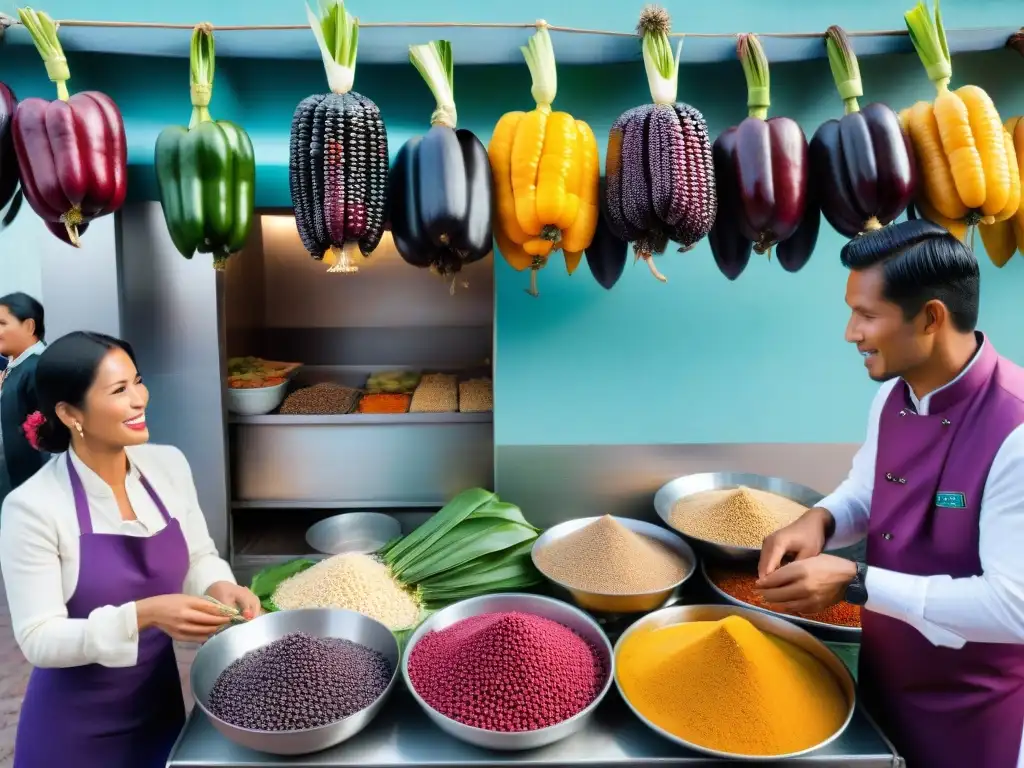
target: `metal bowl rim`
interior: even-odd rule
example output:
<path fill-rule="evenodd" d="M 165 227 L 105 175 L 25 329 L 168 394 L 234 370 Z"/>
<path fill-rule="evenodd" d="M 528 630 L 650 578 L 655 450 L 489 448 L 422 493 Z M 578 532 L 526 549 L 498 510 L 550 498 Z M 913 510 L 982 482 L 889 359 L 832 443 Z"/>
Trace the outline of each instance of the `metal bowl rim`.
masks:
<path fill-rule="evenodd" d="M 805 635 L 835 658 L 845 677 L 844 681 L 836 681 L 853 692 L 853 696 L 847 700 L 847 713 L 845 719 L 832 735 L 816 744 L 803 750 L 777 755 L 752 755 L 724 752 L 690 742 L 663 729 L 638 711 L 623 691 L 616 675 L 615 684 L 621 698 L 640 721 L 655 732 L 674 743 L 704 754 L 725 759 L 752 762 L 775 762 L 803 756 L 824 748 L 839 738 L 848 728 L 856 711 L 856 683 L 844 662 L 823 642 L 801 627 L 791 624 L 793 630 Z M 773 622 L 785 622 L 785 620 L 754 609 L 731 605 L 700 604 L 683 606 L 670 606 L 650 613 L 634 622 L 621 635 L 613 647 L 616 657 L 621 646 L 631 635 L 645 624 L 651 622 L 660 614 L 683 609 L 710 608 L 725 610 L 749 618 L 765 618 Z M 685 621 L 679 621 L 675 624 L 690 623 Z"/>
<path fill-rule="evenodd" d="M 832 624 L 802 617 L 779 612 L 740 601 L 743 605 L 737 605 L 734 601 L 740 600 L 727 593 L 717 585 L 709 575 L 707 564 L 702 562 L 700 566 L 703 578 L 715 592 L 737 607 L 748 608 L 801 625 L 833 631 L 852 636 L 861 636 L 863 627 L 850 627 Z"/>
<path fill-rule="evenodd" d="M 676 529 L 668 529 L 646 521 L 608 515 L 619 522 L 626 520 L 631 524 L 670 535 L 684 549 L 689 560 L 689 567 L 683 578 L 678 581 L 658 589 L 641 592 L 617 593 L 605 593 L 571 586 L 547 574 L 536 561 L 536 552 L 544 547 L 538 547 L 545 536 L 571 524 L 596 521 L 607 515 L 577 518 L 559 523 L 543 532 L 535 541 L 531 549 L 531 560 L 535 568 L 548 580 L 568 591 L 609 598 L 622 598 L 652 596 L 672 591 L 686 583 L 696 572 L 699 559 L 693 549 Z"/>
<path fill-rule="evenodd" d="M 388 695 L 395 686 L 402 661 L 401 648 L 393 632 L 380 622 L 357 612 L 344 609 L 296 609 L 299 610 L 319 611 L 324 610 L 352 613 L 369 622 L 377 624 L 389 633 L 394 643 L 398 660 L 387 685 L 381 693 L 367 706 L 341 719 L 322 725 L 310 728 L 282 731 L 244 728 L 228 722 L 212 713 L 198 695 L 193 692 L 193 702 L 211 720 L 237 732 L 257 735 L 286 736 L 301 734 L 312 734 L 336 727 L 372 708 Z M 221 634 L 207 641 L 200 647 L 197 656 L 208 643 L 216 641 Z M 249 653 L 270 644 L 266 643 L 245 653 Z M 191 683 L 191 671 L 194 665 L 190 669 L 190 685 Z M 331 635 L 323 639 L 331 639 Z"/>
<path fill-rule="evenodd" d="M 615 677 L 615 659 L 614 648 L 598 623 L 582 610 L 569 603 L 545 596 L 519 592 L 521 593 L 497 593 L 481 595 L 454 603 L 435 613 L 419 625 L 408 641 L 401 660 L 401 671 L 406 687 L 420 706 L 457 729 L 464 729 L 473 735 L 506 736 L 510 738 L 547 734 L 588 717 L 604 699 L 611 688 Z M 493 597 L 509 598 L 516 600 L 526 598 L 525 603 L 547 603 L 574 614 L 592 627 L 602 639 L 609 662 L 605 682 L 592 701 L 584 708 L 566 720 L 535 730 L 510 732 L 494 731 L 464 724 L 438 711 L 423 699 L 416 690 L 409 677 L 408 666 L 412 651 L 424 636 L 433 629 L 432 625 L 448 610 Z M 521 612 L 532 613 L 524 608 Z"/>
<path fill-rule="evenodd" d="M 781 477 L 750 472 L 716 471 L 712 472 L 691 473 L 674 478 L 663 484 L 655 494 L 655 498 L 671 485 L 683 480 L 687 480 L 725 474 L 738 474 L 755 476 L 771 481 L 776 481 L 805 490 L 810 495 L 818 495 L 819 501 L 826 496 L 811 487 Z M 730 549 L 752 554 L 760 552 L 762 547 L 750 547 L 707 539 L 685 533 L 672 525 L 669 514 L 664 514 L 654 504 L 656 514 L 670 530 L 684 537 L 713 547 Z M 739 486 L 732 487 L 711 488 L 680 496 L 676 501 L 680 501 L 693 495 L 711 490 L 730 490 Z M 803 503 L 788 497 L 784 497 L 791 501 L 802 504 Z"/>
<path fill-rule="evenodd" d="M 309 540 L 309 535 L 316 527 L 339 518 L 345 518 L 352 519 L 354 515 L 371 516 L 377 518 L 385 518 L 397 527 L 399 535 L 401 534 L 401 525 L 395 517 L 389 514 L 378 511 L 374 511 L 359 510 L 349 512 L 341 511 L 317 521 L 308 527 L 304 535 L 304 539 L 309 546 L 316 549 Z M 341 554 L 375 554 L 373 553 L 358 553 L 354 552 L 332 553 L 317 549 L 317 552 L 330 556 Z M 362 523 L 357 522 L 352 524 L 355 530 L 361 529 Z M 389 542 L 384 541 L 381 543 L 381 547 Z"/>

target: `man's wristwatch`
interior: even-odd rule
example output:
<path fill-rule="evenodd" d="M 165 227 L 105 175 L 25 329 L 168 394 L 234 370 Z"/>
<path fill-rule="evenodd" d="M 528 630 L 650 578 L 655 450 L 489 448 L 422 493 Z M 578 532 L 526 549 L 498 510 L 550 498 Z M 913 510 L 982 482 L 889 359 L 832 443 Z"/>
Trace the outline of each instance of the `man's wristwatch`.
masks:
<path fill-rule="evenodd" d="M 868 599 L 868 594 L 866 586 L 867 566 L 865 562 L 857 562 L 857 568 L 856 575 L 846 588 L 844 598 L 846 602 L 858 606 L 864 606 Z"/>

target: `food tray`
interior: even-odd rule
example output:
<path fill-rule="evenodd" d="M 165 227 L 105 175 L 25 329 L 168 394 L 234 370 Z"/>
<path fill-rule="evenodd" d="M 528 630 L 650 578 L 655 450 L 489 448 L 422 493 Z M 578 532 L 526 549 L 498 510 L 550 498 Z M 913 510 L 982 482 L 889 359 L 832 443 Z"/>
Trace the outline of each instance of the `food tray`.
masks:
<path fill-rule="evenodd" d="M 701 571 L 705 580 L 712 590 L 721 598 L 732 605 L 762 612 L 766 614 L 786 620 L 813 630 L 816 635 L 828 635 L 826 639 L 841 638 L 848 642 L 859 643 L 862 632 L 861 627 L 849 627 L 832 624 L 776 611 L 760 606 L 745 602 L 729 594 L 717 586 L 708 573 L 707 563 L 701 562 Z"/>
<path fill-rule="evenodd" d="M 724 544 L 694 537 L 677 530 L 670 522 L 673 507 L 679 501 L 700 492 L 716 490 L 729 490 L 744 486 L 752 489 L 769 492 L 791 500 L 809 508 L 819 503 L 824 497 L 821 493 L 802 485 L 780 478 L 750 473 L 730 472 L 710 472 L 679 477 L 667 483 L 658 490 L 654 498 L 655 510 L 665 525 L 688 540 L 703 558 L 714 562 L 745 563 L 757 562 L 761 549 Z"/>

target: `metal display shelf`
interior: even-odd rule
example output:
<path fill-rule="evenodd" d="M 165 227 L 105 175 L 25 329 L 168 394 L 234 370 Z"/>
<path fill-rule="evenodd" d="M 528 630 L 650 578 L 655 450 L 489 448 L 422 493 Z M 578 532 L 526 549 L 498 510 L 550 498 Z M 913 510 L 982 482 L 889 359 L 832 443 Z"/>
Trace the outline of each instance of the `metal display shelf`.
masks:
<path fill-rule="evenodd" d="M 263 754 L 238 746 L 223 738 L 199 710 L 192 712 L 169 758 L 166 768 L 253 768 L 257 766 L 348 766 L 366 768 L 448 766 L 455 768 L 474 766 L 527 765 L 534 768 L 574 765 L 601 768 L 608 766 L 639 768 L 647 766 L 718 766 L 729 762 L 683 749 L 652 732 L 632 714 L 613 689 L 588 726 L 570 738 L 550 746 L 528 752 L 502 753 L 479 749 L 450 737 L 432 724 L 404 688 L 399 688 L 378 718 L 359 735 L 333 749 L 305 756 L 285 757 Z M 817 752 L 793 760 L 771 763 L 775 766 L 827 766 L 831 768 L 902 768 L 903 762 L 875 725 L 858 707 L 850 726 L 840 738 Z"/>

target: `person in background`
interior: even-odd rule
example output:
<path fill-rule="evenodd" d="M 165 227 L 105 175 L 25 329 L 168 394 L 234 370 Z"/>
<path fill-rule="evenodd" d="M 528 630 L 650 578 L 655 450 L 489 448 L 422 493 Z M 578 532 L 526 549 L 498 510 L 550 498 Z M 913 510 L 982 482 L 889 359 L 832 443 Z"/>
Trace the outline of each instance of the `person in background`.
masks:
<path fill-rule="evenodd" d="M 40 355 L 35 376 L 42 415 L 34 438 L 41 448 L 55 455 L 40 471 L 8 495 L 0 515 L 0 561 L 15 637 L 25 657 L 33 666 L 18 724 L 14 763 L 17 768 L 163 768 L 184 720 L 184 707 L 172 640 L 201 643 L 230 621 L 220 608 L 200 596 L 209 595 L 251 617 L 259 613 L 259 600 L 248 590 L 236 584 L 228 564 L 220 558 L 209 534 L 187 460 L 177 448 L 149 444 L 146 417 L 148 394 L 128 343 L 99 333 L 75 332 L 56 340 Z"/>
<path fill-rule="evenodd" d="M 28 294 L 17 292 L 0 297 L 0 354 L 6 361 L 6 365 L 0 372 L 0 505 L 8 493 L 26 480 L 42 466 L 44 457 L 30 446 L 22 428 L 26 417 L 37 409 L 35 382 L 35 371 L 38 354 L 45 348 L 45 323 L 43 306 Z"/>
<path fill-rule="evenodd" d="M 814 612 L 844 599 L 863 606 L 859 678 L 861 696 L 910 768 L 1013 768 L 1024 765 L 1024 435 L 1024 370 L 998 354 L 989 339 L 975 330 L 979 311 L 979 264 L 969 248 L 938 225 L 915 219 L 858 237 L 842 248 L 841 261 L 850 269 L 845 298 L 852 311 L 845 340 L 856 345 L 871 379 L 883 383 L 871 406 L 865 442 L 855 455 L 849 475 L 837 490 L 795 522 L 764 540 L 757 584 L 766 600 L 790 612 Z M 824 549 L 846 546 L 866 537 L 865 565 L 822 553 Z"/>

